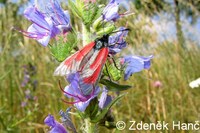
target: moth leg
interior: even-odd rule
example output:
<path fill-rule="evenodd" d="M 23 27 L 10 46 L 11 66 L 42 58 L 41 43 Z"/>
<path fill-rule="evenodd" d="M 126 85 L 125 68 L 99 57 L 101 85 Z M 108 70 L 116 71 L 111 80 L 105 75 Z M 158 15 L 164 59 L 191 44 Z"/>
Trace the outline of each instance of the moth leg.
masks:
<path fill-rule="evenodd" d="M 124 70 L 122 68 L 118 68 L 118 67 L 113 57 L 111 58 L 113 62 L 115 67 L 119 70 L 122 71 L 120 70 Z"/>

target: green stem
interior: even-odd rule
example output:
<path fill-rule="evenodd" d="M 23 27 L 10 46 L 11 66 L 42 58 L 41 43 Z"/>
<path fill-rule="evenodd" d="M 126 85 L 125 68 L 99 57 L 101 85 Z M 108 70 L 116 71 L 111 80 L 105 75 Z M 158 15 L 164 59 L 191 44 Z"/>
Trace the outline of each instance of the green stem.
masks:
<path fill-rule="evenodd" d="M 87 119 L 85 119 L 85 132 L 88 133 L 93 133 L 97 132 L 97 128 L 95 123 L 91 123 L 89 118 Z"/>
<path fill-rule="evenodd" d="M 90 40 L 89 36 L 89 32 L 83 23 L 82 24 L 82 34 L 83 46 L 87 45 L 91 40 Z"/>

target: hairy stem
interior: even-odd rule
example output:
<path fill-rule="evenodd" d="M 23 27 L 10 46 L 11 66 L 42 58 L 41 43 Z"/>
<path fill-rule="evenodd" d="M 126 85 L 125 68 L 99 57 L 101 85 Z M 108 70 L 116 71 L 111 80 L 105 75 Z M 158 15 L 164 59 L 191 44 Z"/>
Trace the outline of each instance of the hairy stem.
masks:
<path fill-rule="evenodd" d="M 97 128 L 95 123 L 91 123 L 89 118 L 87 119 L 85 119 L 85 132 L 88 133 L 97 133 Z"/>
<path fill-rule="evenodd" d="M 91 41 L 89 36 L 89 32 L 84 24 L 82 22 L 82 34 L 83 46 L 87 45 L 90 41 Z"/>

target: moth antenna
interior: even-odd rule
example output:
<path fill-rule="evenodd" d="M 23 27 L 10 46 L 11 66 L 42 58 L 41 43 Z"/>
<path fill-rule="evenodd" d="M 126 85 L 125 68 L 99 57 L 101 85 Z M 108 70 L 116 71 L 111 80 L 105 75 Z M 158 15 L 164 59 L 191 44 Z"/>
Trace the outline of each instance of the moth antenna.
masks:
<path fill-rule="evenodd" d="M 125 29 L 116 31 L 110 33 L 110 34 L 119 32 L 128 31 L 132 31 L 128 28 Z"/>
<path fill-rule="evenodd" d="M 143 76 L 142 75 L 138 73 L 137 75 L 135 72 L 135 75 L 139 76 L 144 79 L 151 81 L 154 81 L 154 79 Z"/>
<path fill-rule="evenodd" d="M 129 31 L 131 29 L 127 28 L 122 30 L 120 32 L 120 30 L 118 31 L 113 32 L 111 33 L 121 32 L 122 31 L 122 34 L 124 34 L 123 31 L 127 31 L 128 30 Z M 117 44 L 121 44 L 119 43 L 117 43 L 124 38 L 123 37 L 122 35 L 120 38 L 120 40 L 118 40 L 118 42 L 116 42 L 110 46 Z"/>

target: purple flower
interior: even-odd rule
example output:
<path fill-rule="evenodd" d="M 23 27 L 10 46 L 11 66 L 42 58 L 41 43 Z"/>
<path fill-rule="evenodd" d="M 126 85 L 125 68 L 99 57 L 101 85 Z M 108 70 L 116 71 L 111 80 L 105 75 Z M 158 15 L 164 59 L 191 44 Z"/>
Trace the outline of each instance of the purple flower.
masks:
<path fill-rule="evenodd" d="M 109 53 L 111 54 L 115 54 L 119 52 L 124 48 L 126 47 L 126 41 L 124 39 L 127 35 L 128 34 L 128 30 L 124 30 L 127 28 L 123 27 L 121 27 L 116 31 L 120 31 L 118 32 L 117 32 L 113 35 L 109 36 Z"/>
<path fill-rule="evenodd" d="M 126 80 L 134 73 L 142 71 L 144 69 L 149 69 L 151 64 L 150 60 L 153 58 L 153 55 L 151 55 L 147 57 L 135 56 L 126 56 L 121 60 L 122 64 L 126 66 L 126 68 L 124 78 Z"/>
<path fill-rule="evenodd" d="M 28 83 L 30 80 L 30 75 L 26 74 L 24 74 L 24 76 L 23 80 L 21 84 L 22 87 L 25 87 Z"/>
<path fill-rule="evenodd" d="M 62 126 L 64 125 L 62 125 L 56 121 L 55 120 L 53 116 L 49 114 L 45 119 L 44 122 L 45 124 L 51 127 L 50 133 L 67 133 L 66 129 Z"/>
<path fill-rule="evenodd" d="M 31 84 L 33 88 L 33 90 L 35 90 L 37 86 L 38 82 L 37 80 L 33 80 L 32 82 L 32 78 L 37 72 L 36 66 L 35 66 L 30 63 L 26 65 L 23 65 L 23 69 L 24 77 L 22 82 L 21 83 L 21 87 L 24 87 L 31 83 Z"/>
<path fill-rule="evenodd" d="M 67 77 L 67 81 L 70 83 L 72 87 L 76 88 L 76 86 L 79 86 L 81 92 L 85 95 L 90 95 L 93 90 L 94 86 L 91 84 L 84 83 L 84 82 L 80 77 L 79 73 L 71 73 L 73 74 L 69 74 Z"/>
<path fill-rule="evenodd" d="M 84 92 L 85 91 L 84 88 L 82 88 L 80 84 L 82 83 L 80 82 L 82 82 L 78 73 L 74 73 L 76 74 L 71 74 L 68 78 L 69 83 L 70 81 L 70 85 L 66 86 L 64 90 L 63 91 L 65 95 L 69 98 L 73 98 L 74 100 L 74 102 L 72 102 L 77 109 L 83 112 L 89 104 L 92 99 L 98 96 L 99 92 L 100 92 L 100 88 L 97 86 L 98 87 L 93 87 L 90 93 L 86 95 Z M 66 102 L 69 103 L 71 102 Z"/>
<path fill-rule="evenodd" d="M 26 103 L 28 102 L 24 101 L 22 102 L 21 103 L 21 107 L 24 107 L 28 104 Z"/>
<path fill-rule="evenodd" d="M 24 12 L 24 16 L 30 21 L 33 23 L 28 29 L 27 31 L 19 30 L 21 32 L 26 36 L 30 38 L 32 38 L 36 40 L 44 46 L 47 46 L 51 38 L 54 38 L 56 35 L 61 33 L 61 32 L 65 33 L 71 29 L 70 22 L 70 17 L 68 12 L 67 11 L 63 11 L 57 0 L 51 0 L 51 2 L 46 11 L 45 12 L 45 13 L 40 12 L 35 6 L 28 7 Z"/>
<path fill-rule="evenodd" d="M 59 29 L 54 26 L 52 20 L 50 18 L 46 17 L 40 12 L 38 11 L 36 7 L 32 6 L 30 7 L 29 7 L 24 11 L 24 15 L 27 19 L 33 23 L 28 29 L 27 31 L 19 31 L 21 32 L 26 36 L 30 38 L 32 38 L 36 40 L 44 46 L 47 46 L 51 38 L 55 37 L 56 35 L 60 33 Z"/>
<path fill-rule="evenodd" d="M 109 93 L 107 92 L 109 91 L 104 88 L 100 98 L 99 101 L 99 107 L 102 109 L 106 107 L 107 107 L 108 104 L 111 103 L 112 99 L 112 97 L 106 93 Z"/>
<path fill-rule="evenodd" d="M 104 8 L 102 15 L 103 16 L 103 20 L 108 21 L 115 21 L 121 16 L 118 14 L 119 4 L 118 0 L 111 0 L 108 5 Z"/>
<path fill-rule="evenodd" d="M 50 16 L 53 21 L 53 25 L 57 27 L 58 29 L 64 33 L 68 32 L 71 28 L 70 21 L 70 16 L 68 12 L 69 11 L 63 11 L 63 10 L 57 0 L 55 0 L 51 1 L 53 0 L 49 1 L 51 2 L 49 6 L 48 7 L 47 14 Z"/>

